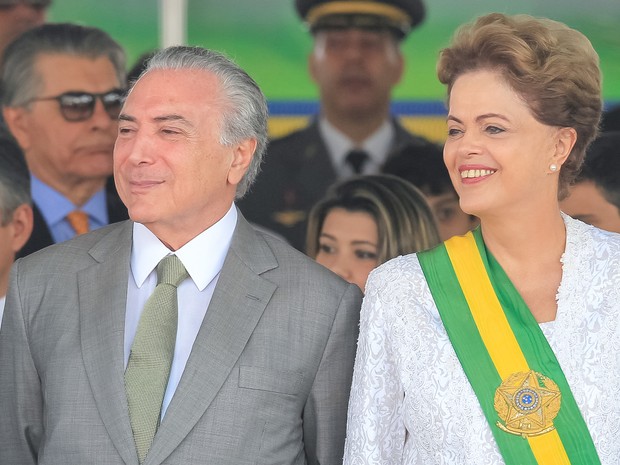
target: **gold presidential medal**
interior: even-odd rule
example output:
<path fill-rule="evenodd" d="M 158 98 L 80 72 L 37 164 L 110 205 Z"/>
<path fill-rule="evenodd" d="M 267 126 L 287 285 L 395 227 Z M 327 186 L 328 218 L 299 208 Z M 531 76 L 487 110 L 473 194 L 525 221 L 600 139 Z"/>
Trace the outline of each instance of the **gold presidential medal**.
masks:
<path fill-rule="evenodd" d="M 494 401 L 494 406 L 501 420 L 497 422 L 497 426 L 504 431 L 525 437 L 541 435 L 555 429 L 553 422 L 559 411 L 561 402 L 561 393 L 556 383 L 549 378 L 535 371 L 513 373 L 507 377 L 496 390 Z"/>

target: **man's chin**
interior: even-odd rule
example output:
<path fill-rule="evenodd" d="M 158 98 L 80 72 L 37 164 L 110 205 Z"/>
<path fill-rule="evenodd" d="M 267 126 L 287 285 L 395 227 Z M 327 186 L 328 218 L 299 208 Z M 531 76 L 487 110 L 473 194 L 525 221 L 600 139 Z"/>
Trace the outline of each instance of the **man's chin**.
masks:
<path fill-rule="evenodd" d="M 147 206 L 143 205 L 131 205 L 131 204 L 127 206 L 129 218 L 136 223 L 147 225 L 157 220 L 153 213 L 153 209 Z"/>

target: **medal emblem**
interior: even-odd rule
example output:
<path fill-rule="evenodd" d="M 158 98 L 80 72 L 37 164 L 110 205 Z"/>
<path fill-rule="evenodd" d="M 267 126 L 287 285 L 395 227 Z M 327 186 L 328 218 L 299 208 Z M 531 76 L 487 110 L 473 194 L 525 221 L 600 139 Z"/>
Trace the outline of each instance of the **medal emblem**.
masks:
<path fill-rule="evenodd" d="M 555 429 L 553 422 L 559 411 L 561 402 L 561 394 L 557 385 L 549 378 L 535 371 L 513 373 L 507 377 L 496 390 L 494 401 L 494 406 L 501 421 L 497 421 L 497 426 L 504 431 L 525 437 L 541 435 Z"/>
<path fill-rule="evenodd" d="M 302 210 L 284 210 L 273 213 L 272 218 L 278 223 L 286 227 L 292 227 L 306 219 L 306 212 Z"/>

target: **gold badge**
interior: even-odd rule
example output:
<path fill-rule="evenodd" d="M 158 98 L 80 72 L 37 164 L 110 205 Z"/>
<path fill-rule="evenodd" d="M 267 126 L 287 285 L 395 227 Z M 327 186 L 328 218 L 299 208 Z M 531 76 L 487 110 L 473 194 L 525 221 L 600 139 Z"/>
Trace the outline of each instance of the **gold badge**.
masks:
<path fill-rule="evenodd" d="M 284 210 L 273 213 L 272 217 L 277 223 L 281 224 L 286 227 L 290 227 L 294 226 L 300 222 L 305 220 L 306 216 L 306 212 L 302 210 Z"/>
<path fill-rule="evenodd" d="M 540 435 L 555 429 L 553 422 L 559 411 L 561 402 L 561 393 L 556 383 L 549 378 L 535 371 L 513 373 L 507 377 L 496 390 L 494 401 L 494 406 L 502 422 L 498 421 L 497 426 L 504 431 L 525 437 Z"/>

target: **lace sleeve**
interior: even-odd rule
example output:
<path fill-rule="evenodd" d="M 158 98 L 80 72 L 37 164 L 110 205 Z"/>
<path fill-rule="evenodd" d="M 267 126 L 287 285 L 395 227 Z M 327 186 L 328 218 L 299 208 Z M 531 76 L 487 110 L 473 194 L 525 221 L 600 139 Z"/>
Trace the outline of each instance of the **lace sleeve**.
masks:
<path fill-rule="evenodd" d="M 384 281 L 380 273 L 375 272 L 370 278 L 366 288 L 367 292 L 362 306 L 359 338 L 349 406 L 344 465 L 386 464 L 401 463 L 405 437 L 405 428 L 402 415 L 404 393 L 398 374 L 398 369 L 391 346 L 390 321 L 386 311 L 390 304 L 383 298 L 386 290 L 381 288 Z"/>

